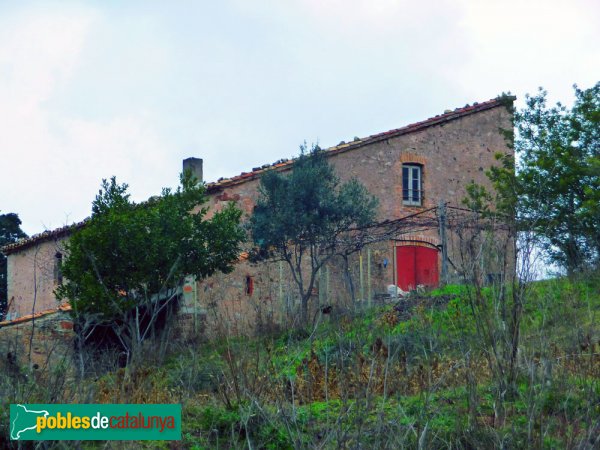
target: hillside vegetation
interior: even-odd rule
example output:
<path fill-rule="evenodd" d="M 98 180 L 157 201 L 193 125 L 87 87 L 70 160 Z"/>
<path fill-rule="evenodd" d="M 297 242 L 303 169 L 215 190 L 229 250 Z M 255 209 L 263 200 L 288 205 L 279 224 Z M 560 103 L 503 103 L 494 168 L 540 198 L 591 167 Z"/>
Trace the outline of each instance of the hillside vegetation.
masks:
<path fill-rule="evenodd" d="M 84 380 L 75 380 L 69 360 L 46 375 L 43 382 L 23 369 L 2 372 L 0 384 L 3 406 L 16 402 L 181 403 L 183 408 L 183 441 L 137 443 L 138 448 L 495 448 L 594 448 L 600 444 L 600 334 L 597 323 L 600 312 L 600 279 L 595 275 L 576 281 L 561 279 L 536 282 L 530 287 L 524 307 L 514 389 L 507 388 L 497 365 L 504 347 L 481 339 L 481 323 L 487 321 L 492 334 L 502 340 L 502 325 L 494 322 L 494 287 L 484 288 L 492 312 L 475 322 L 469 287 L 453 285 L 388 305 L 346 311 L 333 308 L 328 314 L 320 314 L 314 327 L 255 337 L 222 336 L 218 339 L 171 343 L 148 343 L 145 361 L 125 369 L 107 370 Z M 132 444 L 84 442 L 82 448 L 130 448 Z M 3 436 L 7 436 L 7 407 L 2 410 Z M 70 448 L 73 443 L 53 443 L 58 448 Z"/>

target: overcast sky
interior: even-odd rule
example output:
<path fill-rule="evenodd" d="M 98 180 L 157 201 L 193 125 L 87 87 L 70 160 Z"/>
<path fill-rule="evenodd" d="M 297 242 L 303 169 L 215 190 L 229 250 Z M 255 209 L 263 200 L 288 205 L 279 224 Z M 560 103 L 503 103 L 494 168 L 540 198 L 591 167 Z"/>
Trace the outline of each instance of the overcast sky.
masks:
<path fill-rule="evenodd" d="M 409 0 L 197 1 L 47 1 L 37 2 L 0 2 L 0 212 L 18 212 L 29 235 L 86 218 L 102 178 L 116 175 L 118 180 L 129 184 L 134 201 L 158 194 L 163 186 L 176 186 L 183 157 L 203 157 L 205 178 L 208 182 L 297 154 L 299 145 L 305 140 L 328 146 L 405 125 L 475 101 L 484 101 L 508 90 L 520 97 L 542 85 L 550 91 L 552 99 L 571 103 L 573 82 L 586 89 L 600 79 L 600 3 L 596 0 L 484 0 L 420 1 Z"/>

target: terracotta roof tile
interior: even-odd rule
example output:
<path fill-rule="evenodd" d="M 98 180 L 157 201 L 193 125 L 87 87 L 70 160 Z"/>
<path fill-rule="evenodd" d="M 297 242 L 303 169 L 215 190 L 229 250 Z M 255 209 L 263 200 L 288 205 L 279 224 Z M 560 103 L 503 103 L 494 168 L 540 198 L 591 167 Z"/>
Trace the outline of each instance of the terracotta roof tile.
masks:
<path fill-rule="evenodd" d="M 36 313 L 23 316 L 17 318 L 12 320 L 4 321 L 0 322 L 0 328 L 6 326 L 15 325 L 20 323 L 24 323 L 38 318 L 59 312 L 66 312 L 72 309 L 69 304 L 61 304 L 57 308 L 44 310 Z"/>
<path fill-rule="evenodd" d="M 36 242 L 59 238 L 68 235 L 73 231 L 82 227 L 88 222 L 89 218 L 83 219 L 83 221 L 52 230 L 47 230 L 43 232 L 7 245 L 1 248 L 0 249 L 1 252 L 7 255 L 19 249 L 30 245 Z"/>

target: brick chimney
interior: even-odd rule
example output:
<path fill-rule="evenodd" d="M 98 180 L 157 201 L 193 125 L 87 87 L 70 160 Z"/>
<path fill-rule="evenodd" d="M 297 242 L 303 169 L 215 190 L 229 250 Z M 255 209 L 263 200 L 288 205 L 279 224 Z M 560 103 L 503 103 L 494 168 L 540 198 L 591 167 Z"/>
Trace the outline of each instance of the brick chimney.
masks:
<path fill-rule="evenodd" d="M 197 179 L 199 183 L 203 181 L 203 160 L 200 158 L 191 157 L 183 160 L 183 171 L 189 170 Z"/>

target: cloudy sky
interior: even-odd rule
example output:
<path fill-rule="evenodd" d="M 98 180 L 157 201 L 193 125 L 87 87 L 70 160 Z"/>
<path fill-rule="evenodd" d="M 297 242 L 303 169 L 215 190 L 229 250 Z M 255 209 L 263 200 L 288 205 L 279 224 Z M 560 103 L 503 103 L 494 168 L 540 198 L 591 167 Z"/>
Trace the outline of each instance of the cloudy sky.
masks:
<path fill-rule="evenodd" d="M 285 1 L 239 0 L 203 1 L 68 1 L 12 2 L 0 0 L 0 212 L 18 212 L 29 235 L 86 218 L 102 178 L 113 176 L 128 184 L 135 201 L 160 193 L 161 187 L 176 185 L 183 157 L 203 157 L 207 182 L 298 153 L 298 145 L 305 140 L 326 146 L 402 126 L 475 101 L 484 101 L 508 90 L 522 98 L 542 84 L 555 100 L 572 101 L 572 83 L 588 88 L 600 79 L 600 3 L 596 0 L 433 0 L 289 0 Z"/>

